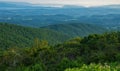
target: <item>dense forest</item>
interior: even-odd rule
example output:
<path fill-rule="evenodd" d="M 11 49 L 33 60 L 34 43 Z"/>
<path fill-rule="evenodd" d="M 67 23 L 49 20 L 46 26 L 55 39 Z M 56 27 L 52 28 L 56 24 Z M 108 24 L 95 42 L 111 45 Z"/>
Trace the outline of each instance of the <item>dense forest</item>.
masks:
<path fill-rule="evenodd" d="M 99 33 L 99 34 L 104 32 L 108 30 L 105 29 L 97 26 L 86 24 L 69 24 L 65 25 L 63 24 L 48 26 L 40 28 L 25 27 L 23 26 L 11 24 L 4 23 L 0 23 L 0 47 L 8 48 L 14 46 L 23 47 L 27 47 L 32 46 L 32 44 L 34 40 L 34 39 L 39 38 L 40 40 L 44 40 L 49 42 L 49 44 L 54 45 L 58 43 L 61 43 L 74 37 L 80 36 L 84 37 L 82 36 L 87 36 L 87 35 L 95 33 Z M 94 28 L 95 27 L 97 28 Z"/>
<path fill-rule="evenodd" d="M 33 28 L 20 26 L 11 24 L 1 23 L 0 24 L 0 44 L 1 42 L 0 47 L 8 48 L 13 46 L 26 47 L 31 46 L 32 42 L 33 44 L 34 39 L 39 38 L 41 40 L 47 40 L 50 44 L 54 44 L 59 43 L 66 40 L 70 38 L 70 37 L 64 34 L 54 31 L 49 29 L 50 30 L 42 28 L 37 29 L 39 28 Z"/>
<path fill-rule="evenodd" d="M 93 34 L 88 36 L 82 37 L 78 37 L 68 40 L 64 41 L 61 43 L 52 46 L 48 44 L 50 43 L 41 39 L 37 38 L 32 41 L 34 42 L 30 44 L 32 45 L 28 47 L 23 46 L 25 47 L 13 46 L 5 49 L 4 50 L 2 46 L 0 46 L 0 70 L 3 71 L 119 71 L 120 69 L 120 32 L 110 32 L 112 33 L 97 34 Z M 14 28 L 10 27 L 8 28 L 8 33 L 14 32 L 13 31 L 9 31 L 10 30 L 9 28 L 13 29 L 14 30 Z M 24 45 L 24 42 L 28 41 L 27 40 L 21 43 L 16 43 L 19 45 Z M 16 36 L 14 35 L 12 36 L 14 36 L 13 38 Z M 4 41 L 6 44 L 7 42 L 6 40 L 6 42 Z M 17 40 L 19 39 L 14 38 Z M 15 32 L 18 33 L 18 32 L 19 31 Z M 1 24 L 4 25 L 6 24 Z M 19 28 L 18 26 L 17 28 Z M 4 31 L 3 29 L 2 31 Z M 27 31 L 29 31 L 28 29 Z M 6 46 L 8 46 L 7 44 Z"/>

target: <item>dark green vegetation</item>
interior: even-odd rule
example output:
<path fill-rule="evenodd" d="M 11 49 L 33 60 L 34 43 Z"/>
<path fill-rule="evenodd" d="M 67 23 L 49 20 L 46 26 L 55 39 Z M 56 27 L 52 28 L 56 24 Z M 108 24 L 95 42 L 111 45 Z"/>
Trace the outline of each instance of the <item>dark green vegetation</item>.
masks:
<path fill-rule="evenodd" d="M 0 23 L 0 47 L 8 48 L 14 46 L 25 47 L 32 46 L 32 44 L 35 38 L 38 38 L 42 40 L 47 40 L 47 41 L 51 43 L 49 44 L 53 44 L 62 42 L 70 38 L 70 37 L 64 34 L 54 31 L 46 29 L 40 28 L 42 29 L 33 28 L 25 27 L 14 25 L 2 23 Z"/>
<path fill-rule="evenodd" d="M 55 7 L 44 7 L 26 3 L 6 2 L 0 2 L 0 22 L 14 23 L 20 24 L 18 25 L 8 24 L 4 23 L 0 23 L 0 71 L 120 71 L 120 32 L 115 32 L 100 34 L 107 31 L 119 31 L 120 29 L 120 5 L 115 5 L 96 7 L 92 7 L 88 8 L 79 6 L 70 6 L 68 5 L 61 8 Z M 91 24 L 86 24 L 86 23 L 90 23 Z M 25 26 L 29 26 L 30 27 L 25 27 Z M 18 26 L 21 25 L 23 26 Z"/>
<path fill-rule="evenodd" d="M 90 35 L 86 37 L 82 38 L 78 37 L 65 42 L 61 44 L 57 44 L 53 46 L 47 45 L 49 44 L 45 41 L 40 41 L 39 39 L 35 39 L 34 43 L 32 44 L 33 46 L 21 48 L 14 46 L 5 50 L 0 49 L 0 67 L 1 71 L 65 71 L 63 70 L 69 71 L 68 69 L 69 68 L 77 68 L 78 66 L 78 71 L 79 71 L 79 67 L 80 69 L 84 67 L 85 67 L 87 71 L 87 68 L 90 69 L 90 67 L 95 68 L 102 67 L 106 69 L 110 68 L 103 64 L 106 63 L 109 65 L 113 65 L 112 67 L 116 68 L 117 66 L 118 71 L 120 70 L 119 68 L 120 58 L 120 32 L 114 32 L 112 33 L 107 33 L 99 35 L 97 34 Z M 70 71 L 77 71 L 73 69 L 70 70 Z M 91 65 L 91 63 L 95 63 L 95 65 Z M 18 43 L 19 45 L 23 45 L 24 44 Z M 87 65 L 82 65 L 85 64 Z M 104 70 L 107 71 L 109 70 Z M 3 23 L 2 25 L 4 25 Z M 96 69 L 95 71 L 97 71 Z M 113 71 L 112 69 L 111 71 Z M 102 64 L 99 64 L 100 63 Z"/>
<path fill-rule="evenodd" d="M 102 28 L 95 26 L 87 24 L 74 24 L 62 25 L 64 24 L 57 25 L 53 25 L 49 27 L 49 26 L 42 28 L 32 28 L 20 26 L 15 25 L 11 24 L 8 24 L 0 23 L 0 47 L 8 48 L 13 46 L 24 47 L 32 46 L 32 44 L 35 38 L 39 38 L 41 40 L 46 40 L 51 44 L 53 45 L 59 43 L 63 42 L 73 37 L 80 36 L 84 36 L 94 33 L 102 33 L 106 31 L 104 28 Z"/>
<path fill-rule="evenodd" d="M 106 33 L 105 33 L 107 30 L 118 31 L 120 30 L 120 5 L 115 5 L 96 7 L 92 7 L 88 8 L 79 6 L 70 6 L 68 5 L 61 8 L 53 7 L 46 7 L 38 6 L 26 3 L 2 2 L 0 2 L 0 22 L 14 23 L 16 24 L 16 23 L 23 26 L 18 26 L 18 25 L 0 23 L 0 71 L 120 71 L 120 32 Z M 29 27 L 22 27 L 24 26 L 31 26 Z M 91 23 L 89 24 L 84 24 L 86 23 Z M 30 27 L 34 27 L 35 28 L 30 28 Z M 92 34 L 94 35 L 89 35 Z"/>
<path fill-rule="evenodd" d="M 95 33 L 99 34 L 104 32 L 108 32 L 107 31 L 106 29 L 101 27 L 101 26 L 89 24 L 81 23 L 74 23 L 70 24 L 64 24 L 52 25 L 46 26 L 42 28 L 45 28 L 59 32 L 63 33 L 72 37 L 81 36 L 88 36 L 90 34 L 95 34 Z"/>

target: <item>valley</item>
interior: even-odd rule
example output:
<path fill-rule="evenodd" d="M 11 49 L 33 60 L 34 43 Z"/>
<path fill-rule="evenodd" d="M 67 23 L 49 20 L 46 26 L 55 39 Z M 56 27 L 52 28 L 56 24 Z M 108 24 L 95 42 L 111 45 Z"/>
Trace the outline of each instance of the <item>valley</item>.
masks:
<path fill-rule="evenodd" d="M 27 2 L 15 2 L 0 1 L 0 71 L 120 71 L 120 4 L 114 4 L 98 6 L 83 6 L 67 4 L 66 5 L 60 4 L 34 4 Z M 45 1 L 40 1 L 43 2 Z"/>

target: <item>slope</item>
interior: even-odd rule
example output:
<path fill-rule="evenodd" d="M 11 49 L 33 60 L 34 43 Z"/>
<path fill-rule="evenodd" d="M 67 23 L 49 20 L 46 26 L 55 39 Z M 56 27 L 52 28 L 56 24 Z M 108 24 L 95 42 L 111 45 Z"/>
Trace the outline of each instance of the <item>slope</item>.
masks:
<path fill-rule="evenodd" d="M 39 28 L 33 28 L 20 26 L 11 24 L 0 23 L 0 47 L 3 48 L 3 47 L 5 48 L 17 46 L 22 47 L 26 47 L 30 45 L 31 46 L 35 38 L 39 38 L 41 40 L 47 40 L 50 44 L 54 44 L 59 43 L 62 41 L 69 39 L 70 37 L 61 33 L 56 32 L 56 31 L 49 30 L 42 28 L 37 29 Z"/>
<path fill-rule="evenodd" d="M 52 30 L 62 33 L 63 33 L 72 37 L 81 36 L 86 36 L 90 34 L 97 34 L 102 33 L 108 31 L 106 29 L 99 26 L 90 24 L 76 23 L 73 23 L 69 24 L 62 24 L 52 25 L 43 27 L 41 28 L 46 28 Z"/>

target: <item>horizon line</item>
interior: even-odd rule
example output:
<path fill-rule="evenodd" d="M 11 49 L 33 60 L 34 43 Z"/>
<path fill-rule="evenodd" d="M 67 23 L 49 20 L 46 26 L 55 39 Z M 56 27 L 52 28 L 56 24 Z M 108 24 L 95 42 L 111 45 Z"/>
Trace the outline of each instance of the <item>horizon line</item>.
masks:
<path fill-rule="evenodd" d="M 17 3 L 24 3 L 33 5 L 37 6 L 41 6 L 52 7 L 59 7 L 70 6 L 74 6 L 78 7 L 76 6 L 81 7 L 87 7 L 85 8 L 90 7 L 96 7 L 107 6 L 116 5 L 120 5 L 120 4 L 109 4 L 97 5 L 81 5 L 69 4 L 56 4 L 52 3 L 54 4 L 48 3 L 49 4 L 38 3 L 26 2 L 22 2 L 10 1 L 0 1 L 0 2 L 4 2 Z"/>

